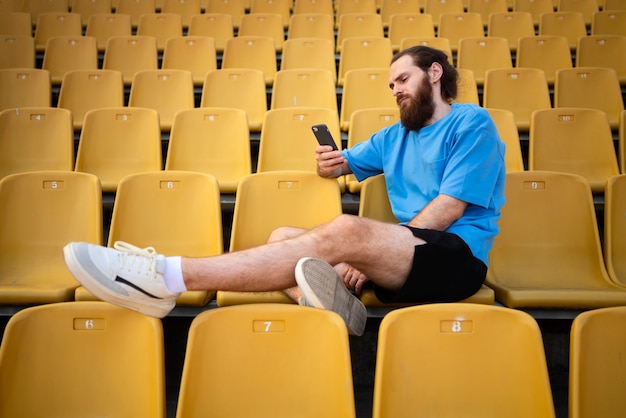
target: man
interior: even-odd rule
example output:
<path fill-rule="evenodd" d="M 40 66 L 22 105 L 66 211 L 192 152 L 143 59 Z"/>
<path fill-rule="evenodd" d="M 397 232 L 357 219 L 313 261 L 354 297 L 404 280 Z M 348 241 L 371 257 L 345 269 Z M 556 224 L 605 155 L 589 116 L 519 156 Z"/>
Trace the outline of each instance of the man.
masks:
<path fill-rule="evenodd" d="M 67 265 L 79 281 L 91 292 L 102 299 L 152 316 L 163 317 L 174 307 L 178 294 L 184 290 L 283 291 L 300 304 L 336 311 L 345 321 L 351 334 L 362 335 L 366 320 L 366 309 L 352 291 L 359 293 L 364 283 L 371 282 L 379 298 L 385 302 L 436 302 L 461 300 L 474 294 L 483 283 L 487 269 L 487 256 L 497 229 L 505 181 L 504 147 L 487 112 L 476 105 L 452 104 L 457 88 L 457 74 L 442 51 L 420 46 L 407 49 L 395 55 L 391 63 L 389 83 L 400 109 L 401 121 L 375 134 L 368 140 L 345 151 L 333 151 L 329 145 L 316 148 L 318 174 L 326 178 L 352 173 L 360 180 L 381 173 L 385 173 L 391 206 L 401 225 L 390 224 L 344 214 L 308 232 L 287 227 L 277 230 L 266 245 L 218 256 L 202 258 L 166 257 L 122 243 L 111 249 L 84 243 L 70 243 L 64 250 Z"/>

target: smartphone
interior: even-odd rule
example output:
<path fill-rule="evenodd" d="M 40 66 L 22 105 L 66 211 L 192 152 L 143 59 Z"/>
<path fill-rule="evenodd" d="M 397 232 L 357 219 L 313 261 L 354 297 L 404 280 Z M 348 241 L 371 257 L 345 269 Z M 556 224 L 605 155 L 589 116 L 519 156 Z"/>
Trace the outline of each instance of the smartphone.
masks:
<path fill-rule="evenodd" d="M 312 130 L 317 140 L 320 145 L 329 145 L 333 147 L 333 150 L 338 150 L 338 148 L 327 125 L 325 124 L 320 124 L 312 126 Z"/>

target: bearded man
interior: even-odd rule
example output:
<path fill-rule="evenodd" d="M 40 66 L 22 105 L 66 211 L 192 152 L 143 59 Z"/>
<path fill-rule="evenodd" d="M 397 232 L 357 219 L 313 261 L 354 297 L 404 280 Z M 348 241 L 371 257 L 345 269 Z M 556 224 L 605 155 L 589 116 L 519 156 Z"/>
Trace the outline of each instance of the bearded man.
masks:
<path fill-rule="evenodd" d="M 488 253 L 498 229 L 497 223 L 504 200 L 505 167 L 504 146 L 487 111 L 476 105 L 455 103 L 458 75 L 442 51 L 418 45 L 394 55 L 390 66 L 389 85 L 400 109 L 401 121 L 375 134 L 368 140 L 343 151 L 337 151 L 328 146 L 317 146 L 316 155 L 319 176 L 330 178 L 352 173 L 360 180 L 379 174 L 385 174 L 390 204 L 399 224 L 391 224 L 350 215 L 342 215 L 312 230 L 283 227 L 274 232 L 267 245 L 217 256 L 200 258 L 167 257 L 123 243 L 110 248 L 84 243 L 69 243 L 64 250 L 67 265 L 79 282 L 101 299 L 150 315 L 163 317 L 172 310 L 181 291 L 189 290 L 263 291 L 282 290 L 301 305 L 333 310 L 343 318 L 351 335 L 362 335 L 368 312 L 357 297 L 366 283 L 372 284 L 380 301 L 414 303 L 459 301 L 473 295 L 482 285 L 487 271 Z"/>

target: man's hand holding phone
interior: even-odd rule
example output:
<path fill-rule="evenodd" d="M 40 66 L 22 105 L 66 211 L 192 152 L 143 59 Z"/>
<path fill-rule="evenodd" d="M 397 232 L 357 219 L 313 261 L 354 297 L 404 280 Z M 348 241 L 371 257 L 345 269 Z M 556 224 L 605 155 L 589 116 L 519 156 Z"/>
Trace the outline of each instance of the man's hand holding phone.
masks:
<path fill-rule="evenodd" d="M 312 130 L 317 140 L 320 145 L 316 149 L 317 173 L 322 177 L 338 177 L 343 174 L 343 168 L 346 161 L 341 152 L 338 148 L 328 128 L 324 123 L 320 125 L 313 125 Z"/>

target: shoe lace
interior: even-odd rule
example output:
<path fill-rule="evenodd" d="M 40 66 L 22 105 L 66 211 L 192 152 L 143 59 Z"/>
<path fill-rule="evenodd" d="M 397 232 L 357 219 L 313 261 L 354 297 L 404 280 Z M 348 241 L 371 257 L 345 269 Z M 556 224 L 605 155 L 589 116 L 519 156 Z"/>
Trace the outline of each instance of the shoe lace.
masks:
<path fill-rule="evenodd" d="M 121 241 L 115 241 L 113 248 L 119 251 L 118 255 L 120 264 L 120 268 L 128 272 L 146 276 L 149 277 L 155 277 L 156 273 L 156 261 L 157 251 L 152 247 L 140 248 L 131 244 Z"/>

